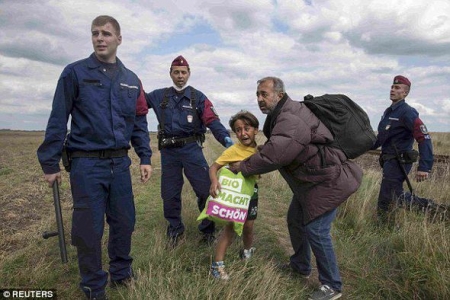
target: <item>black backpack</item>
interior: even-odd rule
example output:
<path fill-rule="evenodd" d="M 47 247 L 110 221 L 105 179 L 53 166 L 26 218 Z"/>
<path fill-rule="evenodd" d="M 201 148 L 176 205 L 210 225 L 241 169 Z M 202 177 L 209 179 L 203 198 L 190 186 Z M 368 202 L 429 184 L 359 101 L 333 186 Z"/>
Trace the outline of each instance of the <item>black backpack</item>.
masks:
<path fill-rule="evenodd" d="M 334 140 L 329 146 L 341 149 L 346 155 L 350 159 L 356 158 L 371 149 L 376 140 L 376 137 L 370 123 L 370 121 L 365 111 L 357 104 L 345 95 L 341 94 L 326 94 L 316 97 L 309 95 L 305 96 L 303 102 L 320 120 L 332 133 Z"/>

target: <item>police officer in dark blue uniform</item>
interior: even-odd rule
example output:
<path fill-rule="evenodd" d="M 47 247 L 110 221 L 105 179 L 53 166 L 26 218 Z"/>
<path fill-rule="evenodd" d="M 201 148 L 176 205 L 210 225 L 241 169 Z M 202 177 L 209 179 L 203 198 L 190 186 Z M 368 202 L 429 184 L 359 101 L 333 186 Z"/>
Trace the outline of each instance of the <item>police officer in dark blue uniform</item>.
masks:
<path fill-rule="evenodd" d="M 169 245 L 173 247 L 177 245 L 185 230 L 181 215 L 182 202 L 181 195 L 183 184 L 183 170 L 197 197 L 198 210 L 203 211 L 209 192 L 210 181 L 208 172 L 209 168 L 202 151 L 202 145 L 207 126 L 211 131 L 218 142 L 227 148 L 233 144 L 228 132 L 222 124 L 209 99 L 200 91 L 187 84 L 190 74 L 189 64 L 183 56 L 178 56 L 173 60 L 170 70 L 170 75 L 173 82 L 173 87 L 154 90 L 146 95 L 148 107 L 153 109 L 158 119 L 158 143 L 161 154 L 162 175 L 161 182 L 161 194 L 163 201 L 164 216 L 169 223 L 167 230 L 167 235 L 169 239 Z M 215 229 L 214 223 L 205 219 L 198 227 L 203 234 L 202 240 L 210 245 L 215 239 L 214 233 Z"/>
<path fill-rule="evenodd" d="M 145 182 L 150 178 L 152 170 L 150 162 L 151 154 L 146 116 L 148 110 L 143 90 L 137 76 L 123 65 L 116 56 L 117 48 L 121 43 L 120 24 L 111 16 L 99 16 L 93 20 L 91 27 L 94 52 L 90 57 L 68 65 L 62 73 L 59 79 L 53 101 L 53 105 L 44 140 L 37 153 L 46 180 L 51 187 L 55 180 L 61 181 L 59 164 L 67 131 L 67 123 L 70 114 L 71 118 L 70 133 L 67 137 L 66 147 L 71 160 L 70 180 L 73 199 L 72 234 L 72 244 L 76 247 L 81 278 L 80 287 L 89 299 L 106 299 L 105 288 L 108 281 L 108 273 L 102 269 L 102 255 L 101 242 L 104 229 L 104 215 L 109 226 L 109 238 L 108 245 L 110 282 L 113 287 L 130 281 L 133 276 L 131 265 L 133 260 L 130 254 L 131 238 L 135 223 L 135 211 L 130 172 L 131 159 L 127 155 L 131 143 L 140 159 L 141 182 Z"/>
<path fill-rule="evenodd" d="M 399 204 L 414 205 L 420 208 L 427 208 L 433 201 L 412 195 L 403 191 L 403 183 L 411 169 L 414 158 L 413 144 L 416 139 L 420 156 L 418 168 L 416 174 L 416 181 L 422 181 L 427 179 L 432 168 L 433 164 L 433 155 L 431 138 L 425 125 L 419 117 L 419 113 L 405 102 L 405 98 L 409 93 L 411 85 L 410 81 L 405 77 L 400 75 L 395 77 L 390 92 L 391 106 L 386 109 L 379 124 L 377 140 L 372 149 L 375 149 L 381 146 L 381 150 L 380 163 L 383 169 L 383 176 L 378 201 L 378 214 L 381 220 L 385 220 L 386 215 L 394 201 L 399 201 Z"/>

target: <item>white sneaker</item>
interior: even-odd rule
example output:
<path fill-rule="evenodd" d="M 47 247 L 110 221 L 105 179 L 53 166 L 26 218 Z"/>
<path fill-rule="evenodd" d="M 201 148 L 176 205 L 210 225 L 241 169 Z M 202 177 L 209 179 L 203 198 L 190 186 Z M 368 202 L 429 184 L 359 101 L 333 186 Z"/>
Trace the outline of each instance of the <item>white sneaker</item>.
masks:
<path fill-rule="evenodd" d="M 210 270 L 210 274 L 215 278 L 218 279 L 227 280 L 229 279 L 229 275 L 226 273 L 225 268 L 223 261 L 219 261 L 221 262 L 214 262 L 211 266 Z"/>
<path fill-rule="evenodd" d="M 253 255 L 256 249 L 255 247 L 251 247 L 250 249 L 245 249 L 241 250 L 241 251 L 240 255 L 241 259 L 247 260 L 251 258 Z"/>
<path fill-rule="evenodd" d="M 334 290 L 327 285 L 323 285 L 319 288 L 320 289 L 316 291 L 307 299 L 312 300 L 334 300 L 340 298 L 342 295 L 342 293 Z"/>

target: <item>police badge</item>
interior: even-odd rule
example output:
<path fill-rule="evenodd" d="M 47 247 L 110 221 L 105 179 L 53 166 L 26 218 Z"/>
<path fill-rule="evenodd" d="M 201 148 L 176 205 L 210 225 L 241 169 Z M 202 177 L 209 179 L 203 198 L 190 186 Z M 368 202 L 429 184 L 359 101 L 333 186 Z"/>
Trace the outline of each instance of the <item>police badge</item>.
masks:
<path fill-rule="evenodd" d="M 420 124 L 420 129 L 423 134 L 428 134 L 428 131 L 425 125 L 423 123 L 421 126 Z"/>

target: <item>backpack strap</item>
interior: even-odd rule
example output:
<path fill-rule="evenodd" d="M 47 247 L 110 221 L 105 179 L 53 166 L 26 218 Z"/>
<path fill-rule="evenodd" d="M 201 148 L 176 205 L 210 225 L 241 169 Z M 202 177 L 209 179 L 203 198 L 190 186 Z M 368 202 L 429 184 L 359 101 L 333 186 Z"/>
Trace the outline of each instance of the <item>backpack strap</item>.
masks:
<path fill-rule="evenodd" d="M 326 168 L 327 164 L 326 164 L 324 148 L 325 146 L 321 144 L 315 144 L 315 145 L 318 149 L 319 154 L 321 163 L 321 167 L 324 168 Z"/>

